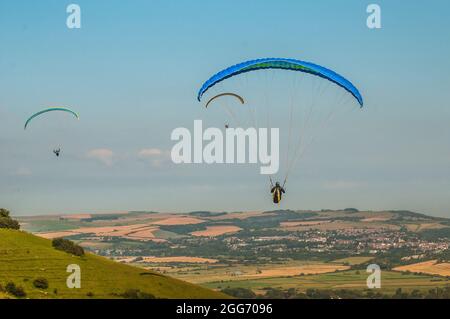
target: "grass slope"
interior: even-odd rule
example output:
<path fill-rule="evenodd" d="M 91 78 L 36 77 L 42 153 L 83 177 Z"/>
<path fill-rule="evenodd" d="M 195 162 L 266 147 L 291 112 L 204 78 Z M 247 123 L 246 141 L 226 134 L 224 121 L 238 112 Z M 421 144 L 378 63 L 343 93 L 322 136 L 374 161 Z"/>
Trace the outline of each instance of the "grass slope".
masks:
<path fill-rule="evenodd" d="M 0 285 L 4 286 L 9 282 L 14 282 L 17 286 L 21 286 L 25 289 L 28 298 L 114 298 L 130 289 L 138 289 L 142 292 L 151 294 L 158 298 L 226 298 L 226 295 L 198 286 L 142 269 L 118 263 L 99 256 L 88 254 L 82 257 L 76 257 L 53 248 L 50 241 L 25 232 L 0 229 Z M 71 275 L 65 271 L 69 264 L 78 264 L 81 269 L 81 289 L 69 289 L 66 285 L 67 276 Z M 49 283 L 49 289 L 38 289 L 33 286 L 33 280 L 39 277 L 45 277 Z M 6 293 L 0 291 L 0 298 L 8 297 Z"/>
<path fill-rule="evenodd" d="M 366 290 L 367 272 L 351 270 L 349 271 L 312 275 L 288 277 L 266 278 L 254 280 L 231 281 L 223 282 L 211 282 L 202 284 L 203 286 L 211 288 L 224 288 L 229 287 L 234 288 L 238 287 L 247 288 L 257 291 L 261 291 L 268 287 L 283 289 L 295 288 L 304 292 L 308 289 L 343 289 Z M 450 283 L 448 279 L 435 277 L 426 275 L 408 274 L 403 274 L 399 272 L 389 271 L 383 271 L 381 277 L 381 289 L 375 291 L 392 295 L 399 287 L 404 291 L 410 292 L 415 289 L 425 291 L 439 287 L 445 287 Z"/>

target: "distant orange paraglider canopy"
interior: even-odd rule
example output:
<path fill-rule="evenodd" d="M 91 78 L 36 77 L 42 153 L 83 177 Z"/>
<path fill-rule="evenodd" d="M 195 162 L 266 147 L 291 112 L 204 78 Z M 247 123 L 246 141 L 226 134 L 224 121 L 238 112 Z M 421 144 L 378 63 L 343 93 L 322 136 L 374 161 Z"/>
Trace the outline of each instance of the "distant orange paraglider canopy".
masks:
<path fill-rule="evenodd" d="M 225 96 L 232 96 L 238 99 L 241 103 L 241 104 L 245 104 L 245 103 L 244 99 L 240 96 L 234 93 L 221 93 L 211 98 L 207 103 L 205 107 L 208 108 L 209 104 L 214 100 L 220 97 Z"/>

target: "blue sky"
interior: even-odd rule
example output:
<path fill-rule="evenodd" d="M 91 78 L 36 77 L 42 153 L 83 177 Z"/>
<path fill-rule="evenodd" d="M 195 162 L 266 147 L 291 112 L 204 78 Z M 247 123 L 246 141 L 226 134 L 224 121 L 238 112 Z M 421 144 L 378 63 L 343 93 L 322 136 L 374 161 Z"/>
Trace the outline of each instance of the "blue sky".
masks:
<path fill-rule="evenodd" d="M 321 64 L 338 71 L 353 81 L 365 96 L 366 108 L 361 112 L 338 118 L 308 153 L 301 165 L 293 174 L 282 208 L 309 209 L 355 207 L 363 209 L 404 209 L 450 217 L 450 105 L 450 44 L 447 39 L 450 22 L 443 13 L 450 12 L 450 2 L 435 0 L 432 4 L 419 1 L 377 1 L 382 10 L 382 30 L 369 30 L 366 26 L 368 1 L 143 1 L 73 1 L 81 6 L 82 26 L 81 30 L 69 30 L 65 25 L 67 1 L 0 1 L 0 116 L 3 120 L 0 131 L 0 204 L 19 215 L 127 210 L 155 210 L 164 211 L 273 209 L 267 190 L 267 182 L 253 167 L 175 166 L 166 159 L 171 147 L 170 134 L 175 127 L 192 127 L 193 120 L 204 118 L 204 109 L 196 100 L 197 89 L 209 76 L 225 67 L 249 59 L 272 56 L 296 58 Z M 81 121 L 37 121 L 31 133 L 22 129 L 26 118 L 35 111 L 54 105 L 70 106 L 81 114 Z M 53 145 L 64 143 L 62 158 L 56 159 L 51 152 Z"/>

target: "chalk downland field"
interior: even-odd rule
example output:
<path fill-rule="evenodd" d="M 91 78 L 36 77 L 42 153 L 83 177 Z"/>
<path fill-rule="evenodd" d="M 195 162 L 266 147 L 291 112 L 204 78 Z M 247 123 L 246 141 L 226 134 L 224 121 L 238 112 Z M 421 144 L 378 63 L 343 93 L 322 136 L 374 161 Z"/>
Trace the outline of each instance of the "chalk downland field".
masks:
<path fill-rule="evenodd" d="M 363 264 L 370 261 L 371 260 L 375 258 L 373 257 L 355 256 L 353 257 L 349 257 L 336 260 L 333 261 L 333 263 L 344 264 L 352 266 L 357 265 Z"/>
<path fill-rule="evenodd" d="M 151 224 L 158 225 L 164 225 L 168 226 L 179 225 L 193 225 L 203 223 L 206 221 L 197 218 L 180 216 L 181 217 L 172 217 L 154 222 Z"/>
<path fill-rule="evenodd" d="M 231 267 L 223 265 L 204 266 L 190 269 L 189 271 L 180 270 L 168 271 L 171 276 L 190 282 L 198 284 L 220 281 L 237 281 L 241 282 L 249 280 L 265 278 L 284 277 L 298 276 L 302 275 L 327 273 L 331 272 L 347 270 L 348 266 L 318 262 L 307 262 L 302 261 L 298 262 L 289 262 L 284 264 L 274 265 L 261 265 L 257 266 L 243 265 L 235 265 Z"/>
<path fill-rule="evenodd" d="M 302 232 L 313 229 L 323 231 L 330 231 L 346 229 L 348 230 L 353 229 L 371 229 L 378 230 L 383 229 L 398 230 L 401 228 L 398 226 L 385 223 L 377 222 L 346 221 L 342 220 L 326 220 L 322 221 L 313 221 L 308 223 L 303 221 L 299 222 L 293 221 L 280 224 L 280 230 L 288 229 L 290 231 L 297 231 Z"/>
<path fill-rule="evenodd" d="M 145 256 L 139 256 L 139 263 L 153 263 L 162 264 L 166 263 L 187 264 L 213 264 L 219 261 L 216 259 L 198 257 L 182 256 L 167 257 Z M 135 263 L 136 257 L 121 257 L 114 260 L 127 263 Z"/>
<path fill-rule="evenodd" d="M 206 230 L 196 231 L 191 233 L 191 235 L 198 237 L 216 237 L 225 234 L 229 234 L 238 232 L 243 229 L 239 227 L 232 225 L 221 225 L 219 226 L 208 226 L 207 225 Z"/>
<path fill-rule="evenodd" d="M 137 224 L 133 225 L 119 226 L 95 227 L 90 227 L 78 228 L 73 230 L 53 232 L 39 233 L 35 234 L 43 238 L 52 239 L 62 237 L 67 237 L 74 236 L 82 234 L 92 234 L 97 237 L 118 237 L 144 241 L 151 240 L 157 240 L 161 241 L 162 239 L 155 238 L 154 232 L 159 230 L 158 226 L 153 226 L 145 224 Z"/>
<path fill-rule="evenodd" d="M 310 288 L 323 289 L 367 289 L 366 280 L 368 275 L 365 269 L 366 264 L 384 262 L 381 257 L 385 256 L 393 267 L 404 264 L 405 258 L 412 254 L 407 250 L 399 256 L 390 252 L 392 242 L 398 240 L 400 246 L 413 239 L 418 248 L 427 246 L 426 251 L 414 255 L 423 258 L 425 253 L 431 256 L 418 261 L 433 259 L 447 260 L 439 253 L 446 250 L 446 241 L 439 238 L 449 238 L 450 220 L 407 211 L 360 211 L 351 208 L 343 210 L 295 211 L 290 210 L 238 212 L 217 212 L 199 211 L 187 213 L 130 212 L 117 214 L 81 215 L 79 220 L 65 216 L 20 217 L 24 229 L 48 237 L 65 236 L 96 253 L 126 264 L 134 265 L 188 282 L 216 289 L 231 287 L 246 287 L 263 294 L 268 287 L 284 289 L 293 288 L 303 290 Z M 421 264 L 404 266 L 414 268 L 393 268 L 400 271 L 382 271 L 382 292 L 394 292 L 399 288 L 409 291 L 416 289 L 425 291 L 450 284 L 450 279 L 442 277 L 447 273 L 446 265 Z M 355 238 L 360 238 L 365 243 L 357 254 L 354 246 Z"/>
<path fill-rule="evenodd" d="M 121 295 L 130 290 L 135 289 L 147 294 L 151 294 L 156 298 L 226 298 L 227 296 L 199 286 L 175 279 L 147 270 L 123 264 L 98 256 L 87 253 L 84 257 L 77 257 L 53 248 L 50 240 L 42 238 L 20 231 L 0 229 L 0 284 L 4 287 L 8 282 L 12 282 L 17 286 L 22 286 L 27 294 L 27 298 L 63 298 L 67 299 L 80 298 L 121 298 Z M 69 275 L 66 271 L 67 265 L 76 264 L 81 267 L 81 289 L 67 289 L 66 280 Z M 48 280 L 49 285 L 48 289 L 38 289 L 33 286 L 33 281 L 37 278 L 44 278 Z M 0 297 L 9 297 L 4 292 L 0 292 Z"/>
<path fill-rule="evenodd" d="M 263 293 L 268 287 L 286 290 L 292 288 L 297 289 L 303 293 L 308 289 L 328 289 L 335 290 L 340 289 L 367 290 L 367 273 L 363 271 L 349 270 L 330 273 L 311 275 L 284 277 L 264 278 L 245 280 L 239 280 L 219 281 L 202 283 L 203 286 L 213 289 L 222 289 L 228 287 L 234 288 L 238 287 L 251 289 L 257 293 Z M 410 292 L 414 290 L 426 291 L 439 287 L 444 288 L 449 284 L 449 280 L 437 280 L 431 276 L 426 275 L 404 274 L 394 271 L 384 271 L 382 274 L 382 288 L 376 292 L 391 294 L 395 293 L 399 287 L 404 291 Z"/>
<path fill-rule="evenodd" d="M 429 261 L 421 262 L 413 264 L 397 267 L 392 270 L 403 272 L 421 273 L 434 275 L 445 276 L 450 276 L 450 263 L 440 263 L 436 260 L 431 260 Z"/>

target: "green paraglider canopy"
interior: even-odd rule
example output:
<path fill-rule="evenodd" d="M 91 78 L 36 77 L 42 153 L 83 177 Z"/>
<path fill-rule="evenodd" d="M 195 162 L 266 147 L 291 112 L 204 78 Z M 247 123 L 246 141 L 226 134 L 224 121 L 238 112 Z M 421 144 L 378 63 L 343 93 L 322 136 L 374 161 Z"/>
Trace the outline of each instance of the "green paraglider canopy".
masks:
<path fill-rule="evenodd" d="M 245 102 L 243 98 L 237 94 L 233 93 L 228 93 L 222 93 L 215 96 L 209 99 L 209 101 L 207 102 L 205 107 L 208 108 L 209 104 L 216 99 L 221 97 L 224 96 L 231 96 L 236 98 L 242 103 L 240 104 L 244 104 Z"/>
<path fill-rule="evenodd" d="M 27 129 L 28 124 L 35 118 L 41 115 L 49 112 L 58 111 L 67 112 L 71 114 L 78 119 L 79 119 L 79 115 L 75 112 L 67 108 L 61 107 L 51 107 L 53 108 L 48 108 L 40 111 L 32 115 L 32 116 L 28 118 L 24 126 L 24 130 Z"/>

